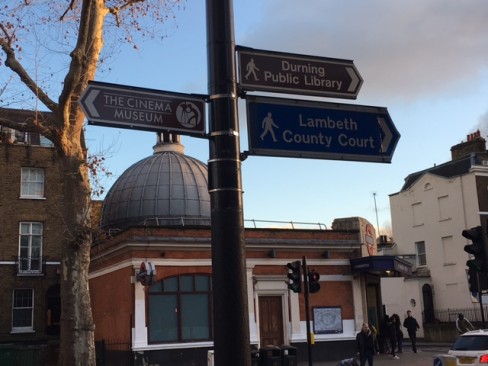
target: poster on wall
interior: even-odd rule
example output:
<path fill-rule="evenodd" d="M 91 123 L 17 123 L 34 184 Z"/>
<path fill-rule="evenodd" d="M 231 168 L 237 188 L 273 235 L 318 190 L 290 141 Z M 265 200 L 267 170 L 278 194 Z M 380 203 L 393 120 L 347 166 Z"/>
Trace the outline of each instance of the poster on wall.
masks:
<path fill-rule="evenodd" d="M 313 316 L 314 334 L 326 334 L 343 333 L 342 316 L 342 311 L 341 307 L 313 307 Z"/>

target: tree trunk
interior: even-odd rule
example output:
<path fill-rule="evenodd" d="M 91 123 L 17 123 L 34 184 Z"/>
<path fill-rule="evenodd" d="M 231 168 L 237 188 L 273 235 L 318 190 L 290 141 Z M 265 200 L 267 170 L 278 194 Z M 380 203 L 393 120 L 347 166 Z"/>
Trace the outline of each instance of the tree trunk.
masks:
<path fill-rule="evenodd" d="M 62 240 L 63 250 L 61 277 L 61 329 L 59 366 L 96 366 L 94 339 L 94 327 L 90 299 L 88 275 L 89 271 L 92 225 L 90 214 L 91 200 L 91 193 L 84 146 L 83 129 L 84 117 L 78 104 L 78 99 L 90 80 L 94 79 L 99 58 L 103 45 L 103 24 L 108 11 L 103 0 L 83 0 L 78 39 L 77 45 L 71 54 L 72 58 L 69 71 L 66 76 L 63 89 L 59 99 L 59 106 L 55 114 L 62 132 L 56 145 L 65 175 L 63 191 L 66 201 L 63 219 L 67 226 Z"/>
<path fill-rule="evenodd" d="M 72 158 L 64 157 L 62 165 L 65 175 L 63 190 L 66 198 L 66 205 L 63 210 L 66 227 L 65 231 L 62 235 L 61 242 L 63 246 L 61 268 L 61 326 L 60 353 L 58 361 L 59 366 L 75 365 L 80 366 L 95 366 L 94 329 L 91 306 L 88 277 L 90 258 L 91 237 L 90 232 L 90 190 L 86 174 L 79 170 L 79 165 Z M 73 168 L 78 169 L 73 172 Z"/>

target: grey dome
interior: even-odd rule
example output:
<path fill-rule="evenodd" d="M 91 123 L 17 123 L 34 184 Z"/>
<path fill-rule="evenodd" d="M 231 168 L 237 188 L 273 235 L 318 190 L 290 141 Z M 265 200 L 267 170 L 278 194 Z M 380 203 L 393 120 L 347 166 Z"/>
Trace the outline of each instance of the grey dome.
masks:
<path fill-rule="evenodd" d="M 196 159 L 183 154 L 183 146 L 178 143 L 161 143 L 155 146 L 155 151 L 153 155 L 138 162 L 127 169 L 117 180 L 108 192 L 103 204 L 101 222 L 102 228 L 107 230 L 117 229 L 121 230 L 135 226 L 210 226 L 210 197 L 208 191 L 208 170 L 205 164 Z"/>

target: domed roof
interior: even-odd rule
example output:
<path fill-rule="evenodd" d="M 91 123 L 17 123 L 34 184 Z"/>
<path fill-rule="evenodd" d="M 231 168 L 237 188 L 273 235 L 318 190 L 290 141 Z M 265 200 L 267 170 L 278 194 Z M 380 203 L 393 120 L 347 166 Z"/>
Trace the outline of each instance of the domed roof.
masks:
<path fill-rule="evenodd" d="M 154 149 L 154 154 L 136 163 L 127 169 L 117 180 L 108 192 L 103 204 L 101 223 L 103 229 L 124 229 L 135 226 L 210 226 L 210 196 L 208 192 L 208 170 L 206 165 L 198 160 L 183 154 L 184 148 L 179 142 L 179 136 L 175 136 L 177 141 L 159 142 Z"/>

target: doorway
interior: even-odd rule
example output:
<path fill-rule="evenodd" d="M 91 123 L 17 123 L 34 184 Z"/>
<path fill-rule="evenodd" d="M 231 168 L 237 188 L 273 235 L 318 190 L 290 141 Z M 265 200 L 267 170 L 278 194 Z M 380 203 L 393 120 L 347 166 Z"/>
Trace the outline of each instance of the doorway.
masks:
<path fill-rule="evenodd" d="M 433 298 L 432 287 L 428 284 L 424 284 L 422 287 L 422 292 L 424 308 L 424 319 L 425 323 L 433 323 L 435 320 L 434 309 Z"/>
<path fill-rule="evenodd" d="M 60 289 L 60 285 L 53 285 L 47 290 L 46 297 L 46 334 L 51 335 L 60 335 L 60 324 L 61 308 Z"/>
<path fill-rule="evenodd" d="M 259 317 L 260 343 L 261 347 L 271 345 L 280 346 L 284 344 L 283 320 L 282 301 L 282 296 L 259 296 Z"/>

